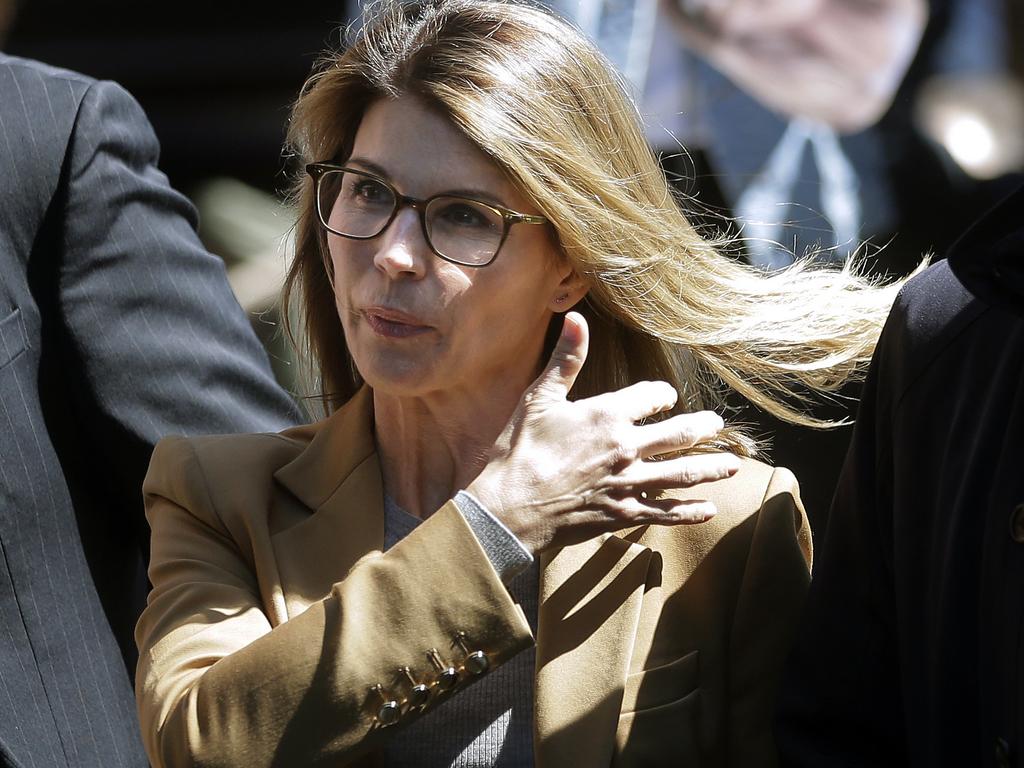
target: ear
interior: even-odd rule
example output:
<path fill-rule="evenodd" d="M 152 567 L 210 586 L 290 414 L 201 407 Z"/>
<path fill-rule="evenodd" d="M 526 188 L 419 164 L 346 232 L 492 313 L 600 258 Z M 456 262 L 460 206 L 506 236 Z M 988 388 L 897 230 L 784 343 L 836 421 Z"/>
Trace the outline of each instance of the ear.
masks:
<path fill-rule="evenodd" d="M 576 305 L 589 292 L 589 286 L 575 270 L 567 266 L 563 275 L 551 296 L 549 303 L 549 309 L 555 313 L 564 313 Z"/>

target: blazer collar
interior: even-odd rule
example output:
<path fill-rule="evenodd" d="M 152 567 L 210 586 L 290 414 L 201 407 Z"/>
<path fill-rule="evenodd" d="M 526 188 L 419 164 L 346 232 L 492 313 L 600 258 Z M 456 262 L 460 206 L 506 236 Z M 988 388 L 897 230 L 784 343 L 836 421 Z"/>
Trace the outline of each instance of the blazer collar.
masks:
<path fill-rule="evenodd" d="M 384 548 L 383 488 L 373 435 L 372 393 L 365 387 L 350 401 L 327 419 L 314 426 L 315 432 L 305 450 L 275 473 L 276 480 L 313 512 L 308 517 L 273 535 L 274 546 L 278 553 L 278 568 L 282 586 L 282 611 L 293 618 L 330 592 L 333 585 L 346 577 L 350 568 L 363 557 Z"/>
<path fill-rule="evenodd" d="M 332 496 L 339 486 L 359 465 L 376 452 L 374 439 L 372 390 L 364 385 L 347 403 L 325 420 L 320 422 L 310 443 L 297 457 L 274 473 L 275 479 L 311 510 L 317 510 Z"/>

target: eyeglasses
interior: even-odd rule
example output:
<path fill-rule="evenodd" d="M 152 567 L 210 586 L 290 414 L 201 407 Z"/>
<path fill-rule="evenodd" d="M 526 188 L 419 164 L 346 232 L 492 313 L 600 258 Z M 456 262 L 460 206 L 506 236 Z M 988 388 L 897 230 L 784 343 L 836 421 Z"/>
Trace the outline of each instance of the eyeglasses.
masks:
<path fill-rule="evenodd" d="M 401 208 L 408 206 L 418 211 L 425 240 L 436 255 L 449 262 L 472 267 L 482 267 L 493 263 L 513 224 L 543 224 L 549 221 L 543 217 L 524 214 L 469 198 L 440 194 L 421 200 L 399 194 L 390 184 L 372 174 L 329 163 L 310 163 L 305 169 L 315 182 L 317 215 L 321 224 L 330 233 L 356 240 L 367 240 L 379 236 L 391 223 Z"/>

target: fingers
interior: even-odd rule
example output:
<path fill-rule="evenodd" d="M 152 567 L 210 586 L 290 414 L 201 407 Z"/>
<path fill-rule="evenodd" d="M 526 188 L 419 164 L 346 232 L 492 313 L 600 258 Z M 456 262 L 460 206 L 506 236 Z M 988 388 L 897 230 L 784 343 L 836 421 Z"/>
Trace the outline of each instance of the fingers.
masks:
<path fill-rule="evenodd" d="M 577 312 L 567 312 L 564 318 L 562 330 L 548 363 L 544 370 L 527 392 L 527 397 L 535 400 L 540 398 L 565 400 L 574 383 L 587 355 L 589 340 L 589 330 L 585 319 Z"/>
<path fill-rule="evenodd" d="M 632 422 L 669 410 L 675 406 L 678 394 L 674 387 L 663 381 L 642 381 L 619 390 L 595 396 L 587 401 L 591 406 L 627 418 Z"/>
<path fill-rule="evenodd" d="M 679 525 L 703 523 L 709 520 L 717 514 L 717 509 L 711 501 L 697 499 L 689 500 L 670 498 L 655 498 L 628 497 L 617 502 L 612 523 L 597 523 L 594 527 L 597 531 L 618 530 L 643 525 Z"/>
<path fill-rule="evenodd" d="M 631 525 L 678 525 L 705 523 L 717 514 L 717 509 L 712 502 L 704 500 L 682 500 L 667 498 L 663 499 L 639 499 L 627 502 L 625 512 L 631 521 Z"/>
<path fill-rule="evenodd" d="M 724 427 L 724 422 L 718 414 L 710 411 L 703 411 L 693 413 L 681 414 L 665 420 L 639 426 L 636 430 L 638 451 L 643 458 L 649 458 L 657 455 L 690 448 L 702 441 L 715 437 Z"/>
<path fill-rule="evenodd" d="M 710 453 L 686 456 L 664 461 L 647 461 L 635 462 L 629 469 L 622 473 L 621 482 L 633 488 L 643 489 L 652 493 L 669 488 L 688 488 L 707 482 L 712 482 L 730 477 L 740 469 L 740 460 L 731 453 Z"/>

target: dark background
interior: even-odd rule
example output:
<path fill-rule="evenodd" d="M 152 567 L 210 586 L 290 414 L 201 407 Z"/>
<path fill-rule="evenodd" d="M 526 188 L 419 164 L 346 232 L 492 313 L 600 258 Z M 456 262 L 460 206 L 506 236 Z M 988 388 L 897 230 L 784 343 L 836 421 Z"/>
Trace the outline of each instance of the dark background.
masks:
<path fill-rule="evenodd" d="M 172 3 L 148 3 L 107 0 L 73 3 L 62 0 L 25 0 L 20 3 L 3 47 L 10 54 L 28 57 L 120 83 L 140 101 L 153 124 L 162 146 L 161 166 L 176 187 L 188 192 L 201 178 L 228 175 L 270 192 L 285 187 L 281 153 L 289 107 L 319 54 L 326 47 L 339 44 L 338 26 L 344 19 L 344 3 L 320 0 L 291 0 L 278 4 L 248 4 L 190 0 Z"/>

